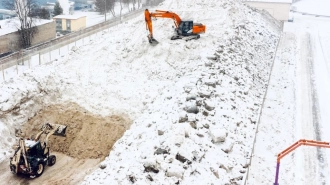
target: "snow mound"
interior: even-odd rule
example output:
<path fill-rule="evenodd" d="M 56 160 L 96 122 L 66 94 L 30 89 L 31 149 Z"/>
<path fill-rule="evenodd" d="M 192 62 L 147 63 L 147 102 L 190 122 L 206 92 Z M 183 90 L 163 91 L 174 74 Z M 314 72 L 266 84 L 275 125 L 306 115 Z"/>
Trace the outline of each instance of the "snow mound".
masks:
<path fill-rule="evenodd" d="M 245 156 L 250 155 L 259 112 L 267 84 L 280 31 L 276 26 L 261 14 L 236 1 L 224 0 L 220 1 L 214 0 L 184 0 L 180 1 L 166 0 L 157 9 L 174 11 L 184 19 L 191 19 L 206 25 L 206 33 L 201 35 L 200 39 L 187 42 L 182 40 L 171 41 L 173 21 L 160 19 L 153 22 L 154 36 L 160 43 L 155 47 L 150 46 L 147 41 L 143 14 L 132 20 L 111 28 L 102 35 L 57 61 L 24 73 L 20 78 L 1 84 L 0 89 L 0 139 L 7 142 L 0 143 L 0 161 L 9 158 L 8 154 L 4 154 L 14 142 L 15 131 L 47 106 L 55 104 L 75 103 L 89 111 L 102 116 L 117 115 L 126 115 L 135 122 L 114 145 L 109 155 L 102 163 L 102 168 L 96 170 L 85 178 L 83 184 L 146 184 L 150 183 L 159 184 L 231 184 L 239 183 L 244 178 L 247 166 Z M 226 131 L 226 138 L 212 141 L 213 136 L 219 137 L 217 130 Z"/>

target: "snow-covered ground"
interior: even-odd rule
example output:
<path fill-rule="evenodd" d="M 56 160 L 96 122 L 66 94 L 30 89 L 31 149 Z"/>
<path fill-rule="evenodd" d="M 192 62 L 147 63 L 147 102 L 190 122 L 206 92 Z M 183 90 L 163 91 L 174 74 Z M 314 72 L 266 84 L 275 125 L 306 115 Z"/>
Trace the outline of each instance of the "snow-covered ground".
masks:
<path fill-rule="evenodd" d="M 330 2 L 327 0 L 301 0 L 291 5 L 294 7 L 296 7 L 296 11 L 303 12 L 311 14 L 321 15 L 330 16 L 329 6 Z"/>
<path fill-rule="evenodd" d="M 330 19 L 319 17 L 294 14 L 294 22 L 286 23 L 275 55 L 279 31 L 269 19 L 235 1 L 197 0 L 185 0 L 179 1 L 167 0 L 156 9 L 173 10 L 183 18 L 206 24 L 207 31 L 200 39 L 187 42 L 180 40 L 170 41 L 172 21 L 159 19 L 153 22 L 154 36 L 161 43 L 152 48 L 147 42 L 143 15 L 112 28 L 90 44 L 73 50 L 69 55 L 46 66 L 41 66 L 26 72 L 19 78 L 1 84 L 0 107 L 0 136 L 3 141 L 0 148 L 0 160 L 7 160 L 10 155 L 6 152 L 14 142 L 14 129 L 23 124 L 46 105 L 74 102 L 93 112 L 104 116 L 114 114 L 126 114 L 134 121 L 130 129 L 118 140 L 107 158 L 101 163 L 104 169 L 97 169 L 85 178 L 82 184 L 129 184 L 133 181 L 137 184 L 215 184 L 242 184 L 246 175 L 260 112 L 262 107 L 255 146 L 247 184 L 273 184 L 275 176 L 276 155 L 299 139 L 308 139 L 330 141 L 329 131 L 330 109 L 330 52 Z M 330 150 L 302 146 L 281 160 L 279 184 L 329 184 Z M 322 8 L 329 7 L 329 1 L 318 1 L 319 7 L 313 7 L 314 0 L 302 0 L 295 4 L 297 11 L 325 15 Z"/>
<path fill-rule="evenodd" d="M 128 5 L 124 4 L 121 7 L 119 2 L 117 2 L 115 3 L 114 12 L 115 13 L 114 16 L 111 12 L 107 13 L 106 17 L 106 19 L 104 14 L 101 14 L 98 12 L 85 11 L 85 10 L 74 11 L 74 15 L 82 15 L 86 16 L 86 26 L 89 27 L 105 21 L 105 20 L 109 20 L 115 17 L 119 17 L 120 15 L 120 11 L 122 7 L 122 15 L 128 13 L 131 8 L 132 10 L 133 5 L 131 4 Z M 137 4 L 136 7 L 137 9 Z"/>
<path fill-rule="evenodd" d="M 14 143 L 15 128 L 25 123 L 44 107 L 50 104 L 62 104 L 74 102 L 92 112 L 105 116 L 113 114 L 126 114 L 134 121 L 133 125 L 114 146 L 110 154 L 103 163 L 107 168 L 97 170 L 85 178 L 84 184 L 127 184 L 133 181 L 142 184 L 152 181 L 156 184 L 173 184 L 179 181 L 182 184 L 230 184 L 241 183 L 245 176 L 253 143 L 257 123 L 263 97 L 265 93 L 279 35 L 279 29 L 267 18 L 236 1 L 197 0 L 193 3 L 189 0 L 180 1 L 168 0 L 156 9 L 173 10 L 184 19 L 190 19 L 207 25 L 207 32 L 200 39 L 187 42 L 180 40 L 171 41 L 173 20 L 166 19 L 154 21 L 154 36 L 161 43 L 154 47 L 150 46 L 146 38 L 147 34 L 143 15 L 112 28 L 87 46 L 74 49 L 68 56 L 45 66 L 37 67 L 24 73 L 21 77 L 1 84 L 0 109 L 1 139 L 9 141 L 1 144 L 0 160 L 5 160 L 11 155 L 7 152 Z"/>
<path fill-rule="evenodd" d="M 327 51 L 330 47 L 330 18 L 325 18 L 298 14 L 294 14 L 294 23 L 285 23 L 284 30 L 278 50 L 270 83 L 263 110 L 258 133 L 254 156 L 252 160 L 248 184 L 269 184 L 273 183 L 275 179 L 276 155 L 300 139 L 306 139 L 330 142 L 330 136 L 326 133 L 329 129 L 330 91 L 330 55 Z M 280 169 L 279 180 L 279 184 L 295 184 L 299 185 L 304 184 L 308 185 L 313 184 L 330 184 L 329 173 L 330 151 L 325 148 L 308 147 L 302 146 L 282 159 Z M 304 12 L 312 14 L 326 15 L 323 9 L 330 6 L 330 1 L 316 1 L 303 0 L 294 4 L 299 12 Z"/>

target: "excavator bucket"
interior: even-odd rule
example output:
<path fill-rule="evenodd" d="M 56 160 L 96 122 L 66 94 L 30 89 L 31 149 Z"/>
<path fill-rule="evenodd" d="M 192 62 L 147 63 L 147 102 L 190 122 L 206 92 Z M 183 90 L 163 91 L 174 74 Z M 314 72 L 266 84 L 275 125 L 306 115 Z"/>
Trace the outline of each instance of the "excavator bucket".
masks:
<path fill-rule="evenodd" d="M 53 132 L 53 135 L 56 135 L 65 137 L 66 135 L 66 130 L 67 126 L 59 124 L 44 123 L 46 124 L 42 125 L 41 130 L 44 131 L 49 132 L 47 133 Z"/>
<path fill-rule="evenodd" d="M 150 44 L 153 45 L 157 45 L 159 42 L 155 39 L 152 37 L 148 37 L 149 41 Z"/>

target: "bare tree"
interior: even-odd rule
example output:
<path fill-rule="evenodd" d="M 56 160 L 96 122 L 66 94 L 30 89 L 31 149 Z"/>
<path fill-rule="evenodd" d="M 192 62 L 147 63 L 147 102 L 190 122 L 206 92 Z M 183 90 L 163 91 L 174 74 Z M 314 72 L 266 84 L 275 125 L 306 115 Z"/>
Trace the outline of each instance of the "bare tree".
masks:
<path fill-rule="evenodd" d="M 99 13 L 105 14 L 110 11 L 113 15 L 114 16 L 115 16 L 114 12 L 115 0 L 95 0 L 96 11 L 101 12 Z"/>
<path fill-rule="evenodd" d="M 121 0 L 123 4 L 125 4 L 129 11 L 131 11 L 131 8 L 130 10 L 129 5 L 132 0 Z"/>
<path fill-rule="evenodd" d="M 2 3 L 4 7 L 10 10 L 14 10 L 19 20 L 18 33 L 19 31 L 20 37 L 20 41 L 21 47 L 26 48 L 31 46 L 31 43 L 34 36 L 37 32 L 38 31 L 36 26 L 35 25 L 36 18 L 34 17 L 34 13 L 37 9 L 38 7 L 35 1 L 33 0 L 4 0 Z"/>
<path fill-rule="evenodd" d="M 124 0 L 119 0 L 120 4 L 120 22 L 122 19 L 122 14 L 123 6 L 123 2 L 122 1 Z"/>

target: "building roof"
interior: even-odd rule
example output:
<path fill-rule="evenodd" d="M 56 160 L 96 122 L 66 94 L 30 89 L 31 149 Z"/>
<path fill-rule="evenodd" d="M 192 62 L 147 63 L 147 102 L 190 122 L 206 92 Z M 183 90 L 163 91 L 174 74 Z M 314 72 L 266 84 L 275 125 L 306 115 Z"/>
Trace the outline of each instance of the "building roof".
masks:
<path fill-rule="evenodd" d="M 57 19 L 78 19 L 82 17 L 87 17 L 83 15 L 58 15 L 52 18 Z"/>
<path fill-rule="evenodd" d="M 15 11 L 4 9 L 0 9 L 0 14 L 12 15 L 16 15 Z"/>
<path fill-rule="evenodd" d="M 9 19 L 1 20 L 0 21 L 0 27 L 1 25 L 0 32 L 0 36 L 14 32 L 18 31 L 18 30 L 20 23 L 20 22 L 17 17 Z M 37 19 L 35 19 L 35 25 L 37 26 L 45 24 L 52 22 L 53 22 L 53 20 Z"/>
<path fill-rule="evenodd" d="M 245 0 L 248 2 L 262 2 L 277 3 L 292 3 L 292 0 Z"/>

